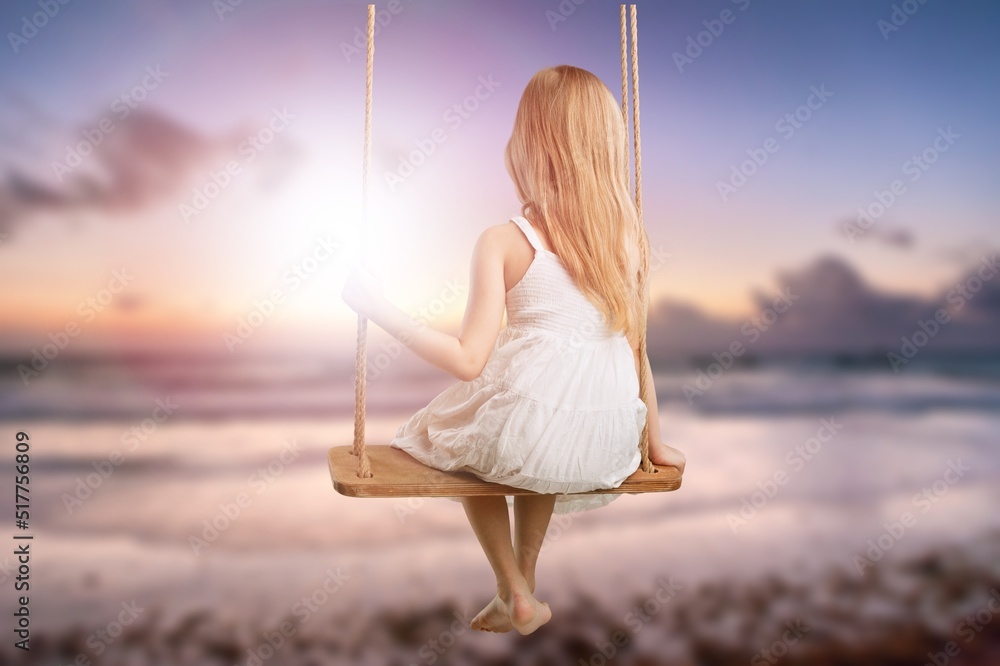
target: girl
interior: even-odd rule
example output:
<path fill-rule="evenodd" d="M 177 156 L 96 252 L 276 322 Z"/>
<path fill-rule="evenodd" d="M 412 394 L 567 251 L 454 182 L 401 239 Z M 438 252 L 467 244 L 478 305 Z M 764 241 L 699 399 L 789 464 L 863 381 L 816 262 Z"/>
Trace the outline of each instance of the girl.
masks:
<path fill-rule="evenodd" d="M 417 354 L 460 379 L 401 426 L 391 444 L 436 469 L 468 471 L 485 480 L 535 491 L 538 495 L 459 498 L 497 578 L 497 596 L 470 622 L 473 629 L 530 633 L 552 618 L 550 608 L 534 597 L 536 560 L 552 514 L 597 509 L 620 495 L 578 495 L 589 490 L 618 487 L 640 465 L 639 438 L 649 414 L 649 454 L 653 463 L 684 468 L 684 454 L 660 441 L 656 395 L 647 358 L 638 353 L 649 292 L 639 295 L 639 283 L 648 270 L 648 243 L 629 192 L 627 131 L 620 108 L 608 88 L 591 72 L 565 65 L 538 71 L 523 91 L 504 159 L 522 205 L 522 215 L 483 231 L 473 250 L 468 304 L 458 337 L 425 326 L 386 301 L 372 276 L 359 268 L 353 271 L 342 294 L 347 303 Z M 638 394 L 639 372 L 645 373 L 648 390 L 644 401 Z M 513 504 L 515 528 L 512 540 L 507 501 Z M 506 307 L 507 327 L 500 328 Z"/>

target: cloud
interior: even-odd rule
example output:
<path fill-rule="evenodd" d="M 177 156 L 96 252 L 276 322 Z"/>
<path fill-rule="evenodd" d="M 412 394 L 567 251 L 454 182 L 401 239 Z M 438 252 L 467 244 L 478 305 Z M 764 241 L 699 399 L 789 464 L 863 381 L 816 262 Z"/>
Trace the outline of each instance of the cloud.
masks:
<path fill-rule="evenodd" d="M 10 168 L 0 181 L 0 232 L 11 236 L 16 227 L 39 212 L 58 212 L 97 211 L 109 214 L 134 212 L 177 196 L 193 178 L 236 156 L 239 145 L 253 130 L 246 127 L 219 138 L 206 137 L 156 110 L 142 107 L 115 123 L 114 130 L 104 135 L 80 164 L 47 182 Z M 271 163 L 278 158 L 288 167 L 288 156 L 297 156 L 297 151 L 282 140 L 281 148 L 268 150 Z"/>
<path fill-rule="evenodd" d="M 646 342 L 652 359 L 664 360 L 721 353 L 739 341 L 750 355 L 777 356 L 792 354 L 882 354 L 899 348 L 902 336 L 913 336 L 922 322 L 932 321 L 938 311 L 944 309 L 950 319 L 934 338 L 933 348 L 943 353 L 970 349 L 1000 351 L 1000 275 L 994 270 L 990 279 L 981 277 L 990 273 L 992 253 L 988 253 L 932 298 L 924 299 L 875 290 L 846 260 L 830 255 L 819 257 L 802 269 L 778 273 L 775 293 L 754 292 L 755 316 L 741 320 L 714 319 L 692 306 L 662 300 L 651 310 Z M 791 297 L 791 304 L 779 312 L 774 301 L 781 292 Z"/>
<path fill-rule="evenodd" d="M 915 244 L 915 238 L 911 231 L 901 228 L 885 230 L 880 237 L 885 244 L 902 249 L 907 249 L 911 247 Z"/>
<path fill-rule="evenodd" d="M 907 250 L 915 246 L 916 240 L 912 231 L 903 227 L 890 225 L 880 220 L 865 229 L 860 226 L 856 220 L 845 219 L 838 226 L 837 232 L 851 243 L 864 242 L 880 242 L 887 246 L 903 250 Z"/>

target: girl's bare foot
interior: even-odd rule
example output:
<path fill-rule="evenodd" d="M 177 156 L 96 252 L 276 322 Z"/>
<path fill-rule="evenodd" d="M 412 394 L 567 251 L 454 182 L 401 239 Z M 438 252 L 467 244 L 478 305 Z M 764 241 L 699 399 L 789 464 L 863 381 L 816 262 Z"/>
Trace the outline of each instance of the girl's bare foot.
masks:
<path fill-rule="evenodd" d="M 650 442 L 649 455 L 651 462 L 656 465 L 676 467 L 683 475 L 686 463 L 686 457 L 680 450 L 661 442 Z"/>
<path fill-rule="evenodd" d="M 471 628 L 476 630 L 502 633 L 509 632 L 514 628 L 506 607 L 503 603 L 498 593 L 470 623 Z M 534 593 L 534 575 L 532 571 L 525 575 L 523 571 L 529 592 Z"/>
<path fill-rule="evenodd" d="M 551 611 L 547 603 L 539 602 L 528 589 L 508 593 L 501 596 L 500 592 L 490 602 L 470 623 L 471 628 L 482 631 L 499 632 L 507 632 L 513 629 L 524 635 L 530 634 L 551 619 Z"/>
<path fill-rule="evenodd" d="M 500 599 L 498 594 L 487 605 L 470 623 L 471 628 L 475 630 L 502 633 L 511 631 L 513 627 L 507 608 Z"/>
<path fill-rule="evenodd" d="M 526 589 L 513 592 L 507 597 L 501 595 L 500 600 L 507 609 L 511 623 L 516 630 L 523 635 L 530 634 L 551 619 L 552 613 L 547 603 L 540 602 Z"/>

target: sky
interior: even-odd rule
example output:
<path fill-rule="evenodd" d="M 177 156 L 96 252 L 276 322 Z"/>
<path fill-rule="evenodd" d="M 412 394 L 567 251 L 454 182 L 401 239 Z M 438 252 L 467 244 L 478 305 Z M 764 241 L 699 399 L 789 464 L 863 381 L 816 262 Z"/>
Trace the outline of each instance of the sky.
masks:
<path fill-rule="evenodd" d="M 6 39 L 0 58 L 0 284 L 0 347 L 22 352 L 75 325 L 74 345 L 157 347 L 197 339 L 220 351 L 234 351 L 226 338 L 251 324 L 254 337 L 234 347 L 338 339 L 347 350 L 354 319 L 338 295 L 360 237 L 364 60 L 354 41 L 366 24 L 365 2 L 70 2 L 49 18 L 35 2 L 7 2 L 0 11 Z M 783 271 L 803 270 L 831 257 L 858 272 L 873 289 L 915 298 L 933 298 L 996 246 L 1000 133 L 993 125 L 1000 91 L 1000 6 L 967 0 L 881 1 L 686 0 L 638 3 L 644 219 L 655 255 L 651 286 L 655 301 L 688 304 L 712 317 L 739 320 L 759 307 L 754 292 L 775 288 Z M 383 271 L 390 300 L 443 326 L 454 326 L 463 311 L 471 249 L 480 232 L 520 212 L 502 157 L 523 85 L 540 68 L 565 63 L 593 70 L 617 96 L 620 89 L 618 4 L 599 0 L 467 1 L 403 0 L 377 3 L 381 24 L 376 39 L 369 253 Z M 876 214 L 864 229 L 859 226 L 859 208 Z"/>

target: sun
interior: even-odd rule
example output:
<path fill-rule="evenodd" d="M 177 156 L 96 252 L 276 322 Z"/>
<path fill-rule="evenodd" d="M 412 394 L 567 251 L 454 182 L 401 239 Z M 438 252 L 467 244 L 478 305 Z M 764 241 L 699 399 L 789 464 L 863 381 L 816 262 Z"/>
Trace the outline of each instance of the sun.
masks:
<path fill-rule="evenodd" d="M 282 183 L 260 201 L 261 208 L 256 212 L 280 225 L 281 234 L 269 236 L 272 246 L 266 249 L 269 255 L 280 256 L 294 276 L 285 281 L 295 288 L 293 308 L 303 315 L 326 318 L 334 311 L 337 319 L 353 319 L 354 315 L 341 300 L 339 296 L 350 269 L 365 257 L 365 263 L 378 272 L 392 293 L 386 293 L 395 305 L 407 311 L 415 310 L 425 299 L 410 293 L 414 281 L 407 268 L 389 259 L 398 248 L 391 248 L 398 226 L 409 219 L 403 203 L 373 184 L 363 218 L 360 169 L 335 156 L 331 158 L 315 157 L 302 161 Z M 337 249 L 332 254 L 326 250 L 331 245 Z"/>

